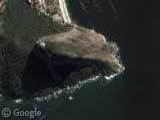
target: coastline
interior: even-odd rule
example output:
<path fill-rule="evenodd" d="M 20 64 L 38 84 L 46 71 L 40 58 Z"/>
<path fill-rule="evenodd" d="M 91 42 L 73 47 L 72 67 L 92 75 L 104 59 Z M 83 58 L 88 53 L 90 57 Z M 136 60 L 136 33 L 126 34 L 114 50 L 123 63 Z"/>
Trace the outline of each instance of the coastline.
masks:
<path fill-rule="evenodd" d="M 62 0 L 59 0 L 60 3 L 61 3 L 61 6 L 62 6 L 63 10 L 61 11 L 64 15 L 67 16 L 68 12 L 66 7 L 66 5 L 64 0 L 62 1 Z M 111 72 L 109 74 L 107 74 L 107 76 L 106 76 L 107 80 L 110 80 L 116 76 L 118 75 L 115 75 L 115 73 L 114 72 Z M 121 64 L 119 64 L 119 65 L 121 69 L 120 69 L 120 72 L 118 68 L 118 74 L 120 74 L 123 71 L 123 65 L 121 66 Z M 107 43 L 105 37 L 102 34 L 99 34 L 100 37 L 103 38 L 104 42 Z M 120 60 L 119 56 L 118 58 L 115 56 L 115 58 L 113 60 L 115 61 L 115 63 L 118 63 L 118 60 L 117 59 L 119 59 Z M 88 31 L 92 31 L 96 33 L 98 33 L 93 30 L 91 30 L 87 28 L 84 28 L 86 30 L 87 29 Z M 45 47 L 45 44 L 42 44 L 42 47 Z M 76 27 L 76 24 L 72 24 L 75 25 L 74 27 Z M 87 79 L 84 80 L 88 81 Z M 117 53 L 116 51 L 115 53 Z M 118 48 L 118 47 L 115 47 Z M 69 16 L 68 16 L 69 17 Z M 69 22 L 69 21 L 68 21 Z M 69 23 L 68 23 L 69 24 Z M 104 76 L 105 77 L 105 76 Z"/>
<path fill-rule="evenodd" d="M 66 4 L 64 0 L 58 0 L 59 2 L 60 10 L 61 10 L 64 21 L 65 22 L 71 24 L 71 20 L 69 16 L 68 10 L 67 9 Z"/>
<path fill-rule="evenodd" d="M 64 21 L 65 22 L 69 24 L 73 24 L 76 28 L 77 25 L 73 23 L 72 22 L 70 17 L 69 14 L 66 4 L 66 1 L 64 0 L 57 0 L 59 1 L 60 9 L 62 13 Z M 114 55 L 115 60 L 119 65 L 120 67 L 121 65 L 121 69 L 119 71 L 118 75 L 124 71 L 125 69 L 125 68 L 122 63 L 121 61 L 121 57 L 118 55 L 117 57 L 117 55 L 119 51 L 118 45 L 117 48 L 116 55 Z M 107 79 L 111 79 L 115 77 L 116 76 L 118 76 L 114 74 L 116 73 L 114 73 L 108 76 L 106 76 Z M 106 42 L 106 38 L 103 34 L 99 33 L 98 33 L 100 37 L 102 37 L 104 41 L 104 43 L 108 44 Z M 87 29 L 90 31 L 96 32 L 97 33 L 94 29 L 90 29 L 86 28 Z"/>

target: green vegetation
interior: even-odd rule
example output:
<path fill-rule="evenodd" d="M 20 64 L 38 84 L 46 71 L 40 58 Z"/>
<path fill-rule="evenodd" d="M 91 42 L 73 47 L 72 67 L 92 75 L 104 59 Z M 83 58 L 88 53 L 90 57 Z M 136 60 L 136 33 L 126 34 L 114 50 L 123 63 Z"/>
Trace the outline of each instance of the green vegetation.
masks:
<path fill-rule="evenodd" d="M 4 18 L 5 23 L 4 27 L 7 33 L 7 36 L 11 38 L 11 39 L 15 38 L 17 42 L 17 38 L 25 42 L 25 41 L 30 43 L 35 42 L 34 39 L 38 40 L 36 39 L 39 37 L 40 37 L 51 34 L 56 33 L 67 31 L 70 27 L 69 25 L 61 25 L 61 24 L 57 22 L 53 22 L 51 17 L 49 17 L 41 13 L 41 14 L 35 9 L 31 9 L 30 5 L 29 5 L 24 1 L 26 0 L 9 0 L 7 4 L 6 12 Z M 24 40 L 25 39 L 27 40 Z"/>
<path fill-rule="evenodd" d="M 34 9 L 32 9 L 30 5 L 24 0 L 8 0 L 7 4 L 6 5 L 6 10 L 4 15 L 0 16 L 1 18 L 4 22 L 3 26 L 4 32 L 0 37 L 0 54 L 2 54 L 2 49 L 3 51 L 3 56 L 0 55 L 0 59 L 1 61 L 5 61 L 3 65 L 2 66 L 0 65 L 2 71 L 0 78 L 0 84 L 1 92 L 5 94 L 5 95 L 14 96 L 20 95 L 22 92 L 20 88 L 21 88 L 21 80 L 23 73 L 23 71 L 29 55 L 35 43 L 39 38 L 47 35 L 54 34 L 67 31 L 71 28 L 71 26 L 66 24 L 64 25 L 57 22 L 53 22 L 51 17 L 47 16 L 42 13 L 40 14 L 38 10 Z"/>

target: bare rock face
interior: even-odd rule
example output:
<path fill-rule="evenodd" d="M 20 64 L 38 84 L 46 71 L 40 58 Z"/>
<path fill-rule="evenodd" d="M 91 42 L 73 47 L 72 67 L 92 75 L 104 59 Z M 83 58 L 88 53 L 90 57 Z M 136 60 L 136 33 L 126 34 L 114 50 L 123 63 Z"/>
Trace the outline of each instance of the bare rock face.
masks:
<path fill-rule="evenodd" d="M 112 67 L 113 71 L 117 72 L 120 71 L 121 67 L 120 63 L 117 62 L 116 57 L 118 51 L 118 47 L 116 45 L 112 46 L 113 43 L 107 42 L 104 36 L 95 32 L 94 30 L 90 30 L 85 28 L 75 26 L 69 31 L 62 33 L 61 33 L 55 35 L 51 35 L 40 38 L 42 48 L 43 47 L 47 50 L 52 52 L 50 53 L 64 55 L 69 56 L 73 58 L 80 58 L 84 59 L 97 60 L 106 63 L 110 64 Z"/>

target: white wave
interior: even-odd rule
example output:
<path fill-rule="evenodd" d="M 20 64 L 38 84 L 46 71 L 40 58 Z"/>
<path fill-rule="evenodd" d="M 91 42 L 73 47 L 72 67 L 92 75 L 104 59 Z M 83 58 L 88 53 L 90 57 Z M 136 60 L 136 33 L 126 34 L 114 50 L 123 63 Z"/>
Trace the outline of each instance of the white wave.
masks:
<path fill-rule="evenodd" d="M 67 86 L 67 87 L 63 89 L 59 89 L 55 91 L 52 91 L 54 92 L 45 96 L 34 97 L 36 98 L 32 99 L 37 102 L 41 102 L 48 101 L 52 99 L 59 99 L 57 98 L 61 97 L 62 94 L 68 96 L 67 98 L 71 101 L 74 100 L 74 97 L 71 95 L 76 92 L 76 90 L 82 89 L 81 88 L 82 86 L 88 83 L 90 83 L 95 82 L 99 80 L 98 78 L 100 78 L 100 76 L 95 76 L 86 80 L 79 81 L 76 85 L 72 86 Z M 109 76 L 108 76 L 103 77 L 107 80 L 113 80 L 116 76 L 120 75 L 120 73 L 118 74 L 113 74 Z M 23 103 L 23 99 L 21 98 L 13 100 L 14 103 L 19 104 Z M 3 96 L 0 94 L 0 95 L 1 100 Z"/>
<path fill-rule="evenodd" d="M 70 101 L 74 99 L 73 98 L 72 96 L 68 96 L 70 97 L 68 98 Z"/>
<path fill-rule="evenodd" d="M 22 103 L 23 100 L 20 98 L 21 99 L 16 99 L 12 101 L 18 104 Z"/>
<path fill-rule="evenodd" d="M 43 48 L 43 50 L 46 46 L 45 42 L 41 41 L 43 40 L 40 40 L 36 41 L 36 43 L 37 44 Z"/>
<path fill-rule="evenodd" d="M 78 82 L 76 85 L 72 86 L 67 86 L 66 88 L 57 90 L 58 91 L 55 91 L 52 93 L 46 96 L 35 97 L 34 100 L 36 100 L 38 102 L 42 102 L 51 100 L 53 97 L 53 99 L 57 99 L 63 94 L 65 94 L 69 97 L 67 97 L 70 101 L 75 99 L 74 98 L 73 96 L 70 96 L 77 90 L 81 89 L 82 86 L 88 83 L 91 83 L 96 81 L 100 79 L 97 79 L 101 77 L 99 76 L 95 76 L 89 79 Z M 117 76 L 120 74 L 120 73 L 118 74 L 113 74 L 109 76 L 108 76 L 103 77 L 107 80 L 112 80 Z"/>

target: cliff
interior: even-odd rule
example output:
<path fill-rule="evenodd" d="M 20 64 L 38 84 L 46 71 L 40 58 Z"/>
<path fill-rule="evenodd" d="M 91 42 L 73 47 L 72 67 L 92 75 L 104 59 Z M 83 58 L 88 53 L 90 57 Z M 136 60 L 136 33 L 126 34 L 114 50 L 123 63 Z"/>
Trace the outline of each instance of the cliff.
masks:
<path fill-rule="evenodd" d="M 64 87 L 74 85 L 80 81 L 85 80 L 94 76 L 108 76 L 114 73 L 119 73 L 122 71 L 123 67 L 115 58 L 117 46 L 112 47 L 111 43 L 106 42 L 103 36 L 93 31 L 75 26 L 70 30 L 66 32 L 60 33 L 55 35 L 51 35 L 40 38 L 39 40 L 33 49 L 30 58 L 28 62 L 22 82 L 25 89 L 30 92 L 37 91 L 49 87 L 55 87 L 59 86 Z"/>

